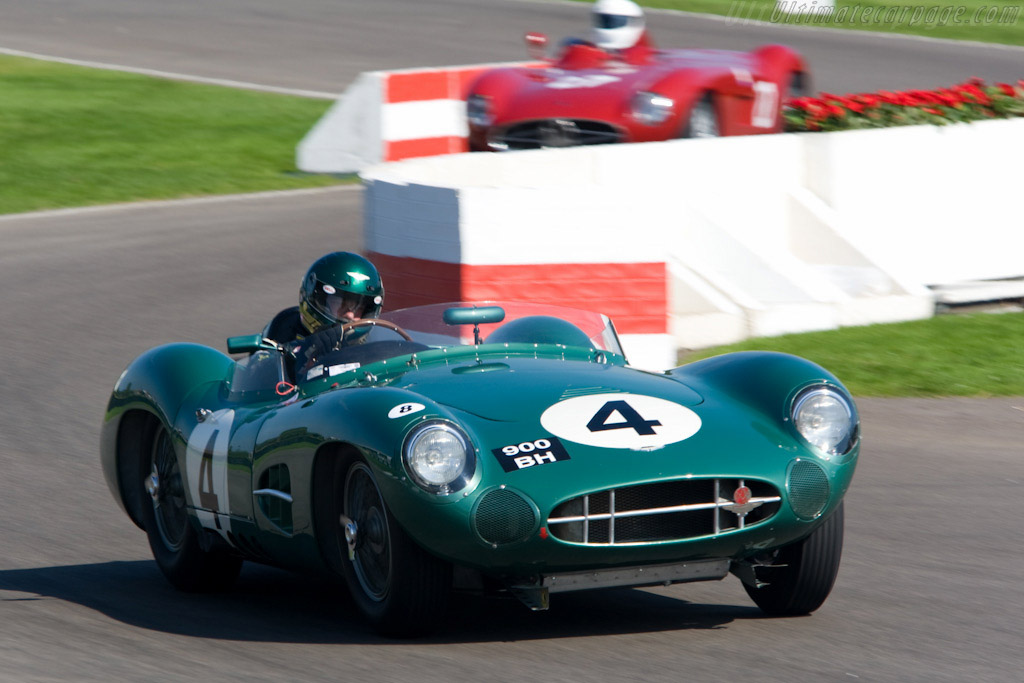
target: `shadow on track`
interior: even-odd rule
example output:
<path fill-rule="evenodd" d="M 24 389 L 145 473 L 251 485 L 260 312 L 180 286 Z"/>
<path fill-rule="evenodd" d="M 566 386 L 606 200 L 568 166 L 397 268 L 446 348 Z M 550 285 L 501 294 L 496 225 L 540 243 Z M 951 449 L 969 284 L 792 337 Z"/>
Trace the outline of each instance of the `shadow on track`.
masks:
<path fill-rule="evenodd" d="M 152 561 L 129 561 L 0 571 L 0 602 L 61 600 L 85 606 L 118 621 L 141 628 L 193 637 L 244 641 L 325 644 L 349 644 L 389 642 L 375 634 L 356 611 L 344 585 L 321 577 L 301 575 L 247 563 L 233 591 L 219 594 L 188 594 L 175 591 L 164 579 Z M 532 612 L 514 600 L 454 595 L 447 619 L 434 636 L 412 642 L 425 643 L 460 643 L 510 641 L 696 629 L 720 629 L 736 619 L 761 618 L 756 607 L 700 604 L 639 590 L 617 589 L 555 596 L 553 608 L 547 612 Z"/>

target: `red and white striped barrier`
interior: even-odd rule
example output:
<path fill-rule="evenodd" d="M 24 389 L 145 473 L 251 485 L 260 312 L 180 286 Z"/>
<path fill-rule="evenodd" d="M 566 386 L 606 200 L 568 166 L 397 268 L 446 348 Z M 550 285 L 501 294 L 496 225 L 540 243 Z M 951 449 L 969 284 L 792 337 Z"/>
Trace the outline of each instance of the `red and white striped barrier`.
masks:
<path fill-rule="evenodd" d="M 326 173 L 352 173 L 375 163 L 467 151 L 468 130 L 465 118 L 465 99 L 470 84 L 483 71 L 502 66 L 535 65 L 540 63 L 507 63 L 368 72 L 361 74 L 304 138 L 297 148 L 297 167 L 303 171 Z"/>

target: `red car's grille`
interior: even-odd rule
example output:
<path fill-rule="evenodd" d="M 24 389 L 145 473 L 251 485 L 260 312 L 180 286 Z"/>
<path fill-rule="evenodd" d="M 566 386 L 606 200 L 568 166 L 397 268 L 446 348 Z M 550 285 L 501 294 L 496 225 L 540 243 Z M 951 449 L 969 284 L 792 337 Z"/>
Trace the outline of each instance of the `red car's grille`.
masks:
<path fill-rule="evenodd" d="M 489 142 L 492 149 L 515 150 L 616 143 L 621 141 L 622 135 L 615 127 L 604 122 L 568 119 L 546 119 L 520 123 L 492 131 Z"/>
<path fill-rule="evenodd" d="M 769 519 L 778 511 L 781 499 L 776 489 L 769 483 L 736 479 L 689 479 L 611 489 L 569 500 L 557 506 L 547 521 L 550 535 L 567 542 L 591 545 L 614 545 L 641 544 L 683 540 L 714 535 L 751 526 Z"/>

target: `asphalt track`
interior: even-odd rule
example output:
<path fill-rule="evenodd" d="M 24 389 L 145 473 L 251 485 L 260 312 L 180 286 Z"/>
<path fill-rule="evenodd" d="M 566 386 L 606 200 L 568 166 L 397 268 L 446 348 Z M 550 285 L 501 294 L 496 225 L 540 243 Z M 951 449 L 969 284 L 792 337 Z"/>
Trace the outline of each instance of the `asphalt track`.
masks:
<path fill-rule="evenodd" d="M 353 614 L 345 591 L 315 580 L 248 564 L 235 591 L 219 596 L 178 595 L 161 579 L 142 535 L 113 504 L 97 465 L 98 427 L 109 389 L 128 360 L 155 344 L 182 339 L 221 347 L 225 337 L 258 329 L 277 309 L 293 303 L 301 273 L 311 260 L 328 249 L 361 247 L 360 189 L 343 189 L 0 217 L 0 319 L 4 326 L 0 376 L 0 681 L 443 681 L 483 679 L 493 681 L 1019 681 L 1024 595 L 1018 497 L 1023 481 L 1024 399 L 860 400 L 866 445 L 847 503 L 847 543 L 840 577 L 827 605 L 808 619 L 763 619 L 734 580 L 669 588 L 555 596 L 551 612 L 534 614 L 516 604 L 460 598 L 438 636 L 414 642 L 380 640 Z M 579 32 L 584 11 L 578 6 L 489 1 L 373 2 L 226 0 L 35 2 L 0 1 L 0 47 L 282 87 L 338 91 L 361 69 L 519 58 L 518 34 L 532 27 L 557 35 Z M 940 85 L 973 74 L 992 79 L 1018 79 L 1023 51 L 871 37 L 804 32 L 787 39 L 811 55 L 820 86 L 835 89 Z M 660 43 L 742 46 L 782 39 L 774 27 L 727 27 L 723 22 L 658 14 L 652 21 Z"/>

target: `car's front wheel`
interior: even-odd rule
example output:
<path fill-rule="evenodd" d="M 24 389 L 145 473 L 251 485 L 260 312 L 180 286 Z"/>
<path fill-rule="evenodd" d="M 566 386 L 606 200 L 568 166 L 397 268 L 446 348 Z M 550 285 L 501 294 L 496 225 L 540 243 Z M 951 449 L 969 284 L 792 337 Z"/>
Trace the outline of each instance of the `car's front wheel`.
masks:
<path fill-rule="evenodd" d="M 200 545 L 198 535 L 188 516 L 184 488 L 185 484 L 170 436 L 165 428 L 154 419 L 145 433 L 139 455 L 143 489 L 142 520 L 155 561 L 163 574 L 178 589 L 189 592 L 202 592 L 226 589 L 233 584 L 240 571 L 242 559 L 222 551 L 205 551 Z"/>
<path fill-rule="evenodd" d="M 432 556 L 417 545 L 395 521 L 379 489 L 375 475 L 365 461 L 353 456 L 344 471 L 341 487 L 342 514 L 339 519 L 340 546 L 347 559 L 342 562 L 343 573 L 357 607 L 379 632 L 389 636 L 408 637 L 432 631 L 443 619 L 451 581 L 451 566 Z"/>
<path fill-rule="evenodd" d="M 761 610 L 772 616 L 792 616 L 809 614 L 821 606 L 832 590 L 839 568 L 843 543 L 844 509 L 841 502 L 839 507 L 809 536 L 801 541 L 779 549 L 770 560 L 771 566 L 758 568 L 757 578 L 768 584 L 759 588 L 743 583 L 747 593 Z"/>
<path fill-rule="evenodd" d="M 711 94 L 707 93 L 693 105 L 680 132 L 680 137 L 687 138 L 712 138 L 721 136 L 716 109 Z"/>

